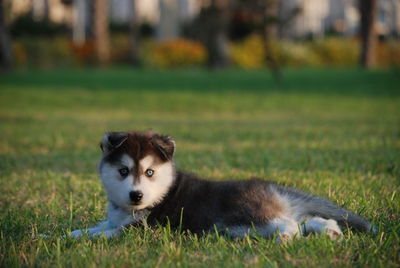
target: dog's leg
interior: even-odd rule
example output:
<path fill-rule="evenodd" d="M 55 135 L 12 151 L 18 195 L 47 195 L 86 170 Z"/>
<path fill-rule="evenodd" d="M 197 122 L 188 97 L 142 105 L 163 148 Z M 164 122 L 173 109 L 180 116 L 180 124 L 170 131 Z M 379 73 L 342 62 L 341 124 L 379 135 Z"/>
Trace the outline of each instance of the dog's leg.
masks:
<path fill-rule="evenodd" d="M 85 229 L 81 229 L 75 230 L 71 232 L 71 237 L 76 238 L 78 238 L 82 236 L 86 233 L 90 236 L 94 236 L 92 235 L 97 234 L 107 230 L 107 228 L 109 223 L 108 221 L 103 221 L 94 227 Z"/>
<path fill-rule="evenodd" d="M 260 226 L 232 226 L 225 228 L 218 228 L 220 229 L 230 236 L 234 238 L 242 238 L 246 235 L 254 235 L 256 234 L 266 238 L 270 238 L 276 235 L 277 242 L 282 242 L 293 239 L 295 237 L 301 234 L 301 230 L 298 225 L 296 221 L 290 218 L 284 217 L 280 217 L 282 218 L 277 218 L 264 225 Z"/>
<path fill-rule="evenodd" d="M 136 221 L 135 217 L 133 212 L 124 210 L 109 203 L 107 217 L 107 221 L 103 221 L 94 227 L 86 229 L 82 229 L 71 232 L 71 237 L 78 238 L 82 236 L 86 233 L 90 236 L 94 237 L 97 236 L 103 235 L 107 237 L 111 237 L 116 235 L 120 233 L 121 228 L 130 224 Z"/>
<path fill-rule="evenodd" d="M 123 227 L 116 227 L 118 228 L 106 229 L 101 229 L 93 230 L 91 233 L 89 230 L 89 235 L 92 237 L 105 236 L 103 237 L 110 238 L 116 236 L 121 232 L 122 228 Z"/>
<path fill-rule="evenodd" d="M 336 239 L 342 235 L 342 232 L 336 221 L 332 219 L 327 220 L 320 217 L 314 217 L 307 220 L 302 224 L 302 228 L 305 235 L 312 233 L 326 234 L 332 239 Z"/>
<path fill-rule="evenodd" d="M 265 232 L 263 236 L 269 236 L 277 234 L 276 235 L 276 240 L 278 243 L 285 242 L 302 235 L 299 226 L 295 220 L 291 218 L 287 217 L 280 217 L 282 218 L 277 218 L 273 220 L 268 224 L 264 227 Z"/>

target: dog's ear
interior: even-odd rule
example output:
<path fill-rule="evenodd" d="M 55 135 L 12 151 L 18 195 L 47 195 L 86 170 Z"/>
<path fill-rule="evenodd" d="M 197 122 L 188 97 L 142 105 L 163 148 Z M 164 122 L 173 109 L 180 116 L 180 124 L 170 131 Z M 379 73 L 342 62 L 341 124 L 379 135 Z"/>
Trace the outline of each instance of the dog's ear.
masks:
<path fill-rule="evenodd" d="M 100 147 L 103 152 L 103 153 L 107 153 L 119 147 L 126 141 L 128 137 L 128 133 L 124 132 L 109 132 L 104 135 L 102 140 L 100 143 Z"/>
<path fill-rule="evenodd" d="M 174 152 L 175 152 L 176 145 L 174 140 L 169 136 L 154 134 L 156 135 L 152 136 L 151 142 L 159 155 L 164 161 L 172 160 Z"/>

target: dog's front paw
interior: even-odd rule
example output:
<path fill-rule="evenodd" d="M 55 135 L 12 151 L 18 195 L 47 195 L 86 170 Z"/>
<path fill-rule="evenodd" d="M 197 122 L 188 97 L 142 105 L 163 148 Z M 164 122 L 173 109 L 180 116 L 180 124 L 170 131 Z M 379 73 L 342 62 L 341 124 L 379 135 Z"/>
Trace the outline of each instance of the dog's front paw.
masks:
<path fill-rule="evenodd" d="M 120 228 L 110 229 L 94 228 L 91 228 L 87 229 L 80 229 L 72 231 L 70 235 L 73 238 L 79 238 L 87 234 L 91 237 L 98 237 L 103 236 L 107 238 L 110 238 L 115 236 L 119 234 L 120 232 Z"/>

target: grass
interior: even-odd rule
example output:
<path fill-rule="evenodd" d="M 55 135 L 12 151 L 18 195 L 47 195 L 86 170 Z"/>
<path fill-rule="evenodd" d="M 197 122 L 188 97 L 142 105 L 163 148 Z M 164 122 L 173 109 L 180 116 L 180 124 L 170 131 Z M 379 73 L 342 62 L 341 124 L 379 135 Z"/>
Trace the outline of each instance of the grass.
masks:
<path fill-rule="evenodd" d="M 214 73 L 198 70 L 187 70 L 168 72 L 145 70 L 137 71 L 122 68 L 106 70 L 19 71 L 0 78 L 0 267 L 30 266 L 51 267 L 55 266 L 146 267 L 285 267 L 290 266 L 313 267 L 347 267 L 351 266 L 398 267 L 400 263 L 400 204 L 399 189 L 400 167 L 400 81 L 399 74 L 393 71 L 329 70 L 287 70 L 282 83 L 277 85 L 264 70 L 248 72 L 233 70 Z M 263 239 L 232 240 L 222 236 L 210 235 L 199 237 L 188 234 L 179 234 L 167 228 L 145 229 L 131 229 L 116 239 L 62 239 L 63 235 L 74 229 L 90 226 L 105 217 L 106 198 L 96 174 L 96 165 L 100 155 L 98 143 L 105 130 L 149 129 L 172 135 L 177 143 L 177 167 L 219 180 L 234 178 L 243 179 L 254 176 L 276 181 L 328 198 L 375 222 L 381 230 L 377 235 L 356 234 L 346 230 L 344 240 L 335 243 L 323 236 L 301 239 L 282 245 Z M 39 238 L 38 234 L 52 234 L 52 239 Z"/>

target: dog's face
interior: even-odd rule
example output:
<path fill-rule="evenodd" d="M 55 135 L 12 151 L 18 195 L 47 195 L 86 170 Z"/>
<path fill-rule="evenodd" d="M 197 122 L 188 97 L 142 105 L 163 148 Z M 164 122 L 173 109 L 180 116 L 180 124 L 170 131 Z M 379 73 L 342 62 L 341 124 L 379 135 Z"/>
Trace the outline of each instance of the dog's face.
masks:
<path fill-rule="evenodd" d="M 173 154 L 175 150 L 175 142 L 169 137 L 160 135 L 150 132 L 112 132 L 105 135 L 100 145 L 103 152 L 103 156 L 99 166 L 100 176 L 107 193 L 110 201 L 116 205 L 126 209 L 141 210 L 141 209 L 150 208 L 162 200 L 162 198 L 166 195 L 174 180 L 174 173 Z"/>

